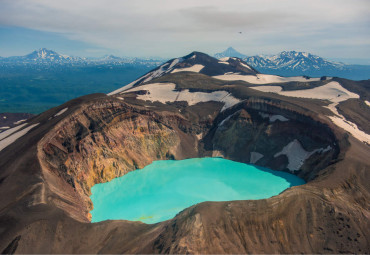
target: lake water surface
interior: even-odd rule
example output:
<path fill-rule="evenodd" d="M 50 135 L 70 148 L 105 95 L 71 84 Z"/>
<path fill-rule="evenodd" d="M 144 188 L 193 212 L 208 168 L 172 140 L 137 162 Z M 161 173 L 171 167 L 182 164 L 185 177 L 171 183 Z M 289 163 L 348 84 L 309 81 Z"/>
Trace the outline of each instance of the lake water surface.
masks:
<path fill-rule="evenodd" d="M 262 199 L 277 195 L 289 187 L 304 184 L 303 180 L 292 174 L 232 161 L 220 158 L 195 158 L 184 160 L 170 160 L 156 161 L 142 169 L 134 171 L 106 183 L 93 185 L 91 198 L 95 208 L 91 211 L 92 217 L 92 223 L 110 219 L 120 219 L 150 223 L 155 223 L 173 218 L 177 213 L 190 206 L 205 201 L 224 201 L 239 200 Z"/>

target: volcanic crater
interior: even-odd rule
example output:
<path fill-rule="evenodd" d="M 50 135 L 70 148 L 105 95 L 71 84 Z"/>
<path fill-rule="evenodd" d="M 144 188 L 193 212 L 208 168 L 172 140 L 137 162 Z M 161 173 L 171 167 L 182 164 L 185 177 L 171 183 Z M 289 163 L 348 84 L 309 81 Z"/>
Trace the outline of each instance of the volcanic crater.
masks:
<path fill-rule="evenodd" d="M 195 52 L 182 58 L 169 61 L 136 81 L 108 95 L 94 94 L 75 99 L 30 119 L 24 127 L 34 127 L 0 151 L 0 189 L 2 196 L 0 203 L 0 251 L 7 253 L 369 253 L 369 156 L 370 149 L 367 143 L 358 139 L 335 124 L 330 117 L 336 115 L 330 109 L 332 101 L 319 98 L 305 98 L 258 90 L 253 83 L 248 82 L 249 76 L 263 77 L 257 71 L 235 58 L 220 61 L 201 53 Z M 94 184 L 106 182 L 136 169 L 140 169 L 156 160 L 210 157 L 216 156 L 292 173 L 304 179 L 306 184 L 293 187 L 270 199 L 220 202 L 204 202 L 185 209 L 172 219 L 154 224 L 119 220 L 90 223 L 93 205 L 89 197 Z M 321 79 L 311 80 L 303 77 L 286 81 L 282 78 L 271 80 L 270 86 L 280 86 L 286 91 L 298 91 L 324 86 L 334 80 Z M 359 100 L 370 93 L 354 82 L 337 78 L 344 92 L 348 90 L 359 94 Z M 246 76 L 246 80 L 220 79 L 216 77 L 231 72 Z M 346 111 L 346 104 L 341 104 L 341 111 Z"/>

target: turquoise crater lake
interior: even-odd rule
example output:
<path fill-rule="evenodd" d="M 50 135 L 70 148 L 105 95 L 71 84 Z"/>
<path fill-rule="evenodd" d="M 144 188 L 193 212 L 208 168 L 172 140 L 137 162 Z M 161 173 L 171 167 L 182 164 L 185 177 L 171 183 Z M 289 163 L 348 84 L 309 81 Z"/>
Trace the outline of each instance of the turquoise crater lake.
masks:
<path fill-rule="evenodd" d="M 95 208 L 91 211 L 92 217 L 92 223 L 110 219 L 118 219 L 134 221 L 140 221 L 150 224 L 170 219 L 184 209 L 200 202 L 209 201 L 253 200 L 267 198 L 278 194 L 290 187 L 305 184 L 304 180 L 292 174 L 232 161 L 220 158 L 195 158 L 183 160 L 170 160 L 156 161 L 140 170 L 133 171 L 123 176 L 106 183 L 93 185 L 91 199 Z"/>

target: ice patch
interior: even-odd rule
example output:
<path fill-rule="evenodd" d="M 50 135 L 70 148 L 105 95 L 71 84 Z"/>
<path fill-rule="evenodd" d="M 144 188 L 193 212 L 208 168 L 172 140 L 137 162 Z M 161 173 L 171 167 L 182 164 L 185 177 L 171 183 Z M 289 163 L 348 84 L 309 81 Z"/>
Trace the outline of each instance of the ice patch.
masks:
<path fill-rule="evenodd" d="M 225 91 L 214 91 L 210 93 L 200 92 L 191 92 L 187 89 L 180 91 L 175 91 L 176 84 L 170 83 L 154 83 L 133 88 L 125 92 L 131 92 L 143 90 L 144 91 L 149 91 L 143 95 L 137 95 L 137 98 L 141 100 L 154 102 L 158 101 L 162 103 L 180 101 L 186 101 L 189 106 L 202 102 L 215 101 L 224 103 L 224 105 L 221 111 L 222 111 L 240 102 L 240 100 L 232 96 L 229 92 Z"/>
<path fill-rule="evenodd" d="M 292 77 L 284 77 L 273 75 L 262 74 L 250 75 L 224 74 L 226 75 L 223 75 L 213 76 L 213 78 L 224 80 L 232 81 L 239 80 L 254 84 L 261 84 L 278 83 L 282 83 L 294 81 L 299 82 L 307 82 L 320 81 L 320 78 L 312 78 L 306 79 L 306 78 L 302 76 Z"/>
<path fill-rule="evenodd" d="M 61 110 L 57 113 L 53 116 L 56 117 L 62 114 L 68 110 L 68 106 L 67 108 L 65 108 Z"/>
<path fill-rule="evenodd" d="M 182 72 L 186 71 L 191 72 L 200 72 L 204 67 L 205 66 L 198 64 L 196 64 L 190 67 L 175 69 L 170 73 Z"/>
<path fill-rule="evenodd" d="M 288 159 L 289 164 L 288 162 L 287 168 L 292 171 L 295 171 L 299 170 L 304 163 L 305 160 L 315 153 L 323 153 L 328 151 L 332 149 L 330 145 L 326 148 L 322 148 L 316 149 L 310 152 L 306 151 L 302 146 L 300 142 L 296 139 L 295 139 L 283 148 L 281 152 L 275 154 L 274 157 L 277 157 L 281 155 L 286 155 Z"/>
<path fill-rule="evenodd" d="M 256 152 L 250 152 L 250 163 L 253 164 L 254 164 L 259 160 L 264 157 L 264 155 L 260 153 Z"/>
<path fill-rule="evenodd" d="M 20 131 L 16 132 L 9 136 L 1 140 L 0 141 L 0 151 L 2 150 L 11 144 L 19 138 L 26 134 L 27 132 L 39 124 L 39 123 L 31 125 L 29 127 L 25 128 Z M 3 133 L 0 134 L 1 136 Z M 4 134 L 6 132 L 5 130 Z"/>

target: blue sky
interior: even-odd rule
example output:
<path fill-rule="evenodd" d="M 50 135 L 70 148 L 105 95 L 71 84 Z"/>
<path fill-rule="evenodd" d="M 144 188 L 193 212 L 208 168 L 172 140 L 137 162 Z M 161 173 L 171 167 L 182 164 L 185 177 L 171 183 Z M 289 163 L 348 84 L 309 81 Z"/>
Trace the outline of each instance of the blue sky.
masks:
<path fill-rule="evenodd" d="M 222 51 L 230 45 L 246 55 L 271 54 L 286 50 L 306 51 L 331 59 L 352 59 L 348 62 L 370 63 L 370 1 L 366 0 L 217 0 L 189 0 L 185 1 L 175 0 L 52 0 L 0 0 L 0 56 L 24 55 L 36 49 L 45 47 L 64 54 L 79 56 L 102 56 L 108 54 L 123 56 L 161 56 L 167 58 L 181 56 L 195 50 L 202 51 L 211 54 Z"/>

